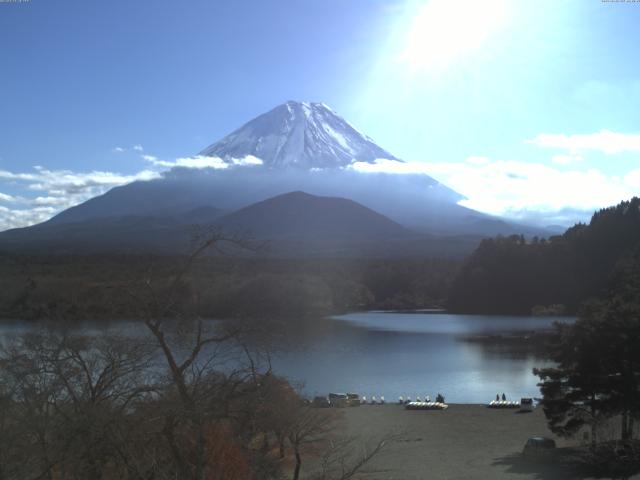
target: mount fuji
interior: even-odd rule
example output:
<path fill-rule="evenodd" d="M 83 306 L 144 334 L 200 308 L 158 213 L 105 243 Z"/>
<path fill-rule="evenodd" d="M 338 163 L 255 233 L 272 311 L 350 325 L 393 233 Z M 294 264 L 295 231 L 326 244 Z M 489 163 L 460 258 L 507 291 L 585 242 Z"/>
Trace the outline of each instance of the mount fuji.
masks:
<path fill-rule="evenodd" d="M 378 146 L 368 137 L 357 130 L 323 103 L 313 103 L 289 101 L 257 117 L 222 139 L 200 152 L 200 156 L 219 157 L 228 161 L 233 158 L 252 156 L 262 160 L 263 164 L 270 168 L 294 167 L 308 169 L 345 167 L 357 161 L 371 163 L 378 159 L 399 160 Z"/>
<path fill-rule="evenodd" d="M 188 226 L 195 224 L 212 224 L 220 228 L 237 228 L 287 245 L 286 237 L 296 237 L 297 255 L 304 255 L 305 245 L 313 245 L 315 254 L 322 254 L 322 245 L 331 245 L 330 252 L 359 254 L 358 243 L 376 243 L 376 252 L 399 252 L 403 255 L 442 253 L 442 245 L 455 245 L 457 254 L 471 252 L 481 237 L 516 233 L 544 236 L 546 232 L 515 224 L 460 206 L 463 196 L 424 174 L 401 174 L 362 172 L 354 168 L 355 163 L 403 162 L 380 147 L 324 104 L 289 101 L 257 117 L 203 150 L 196 156 L 210 168 L 174 167 L 157 179 L 130 183 L 70 208 L 41 224 L 0 233 L 0 248 L 17 249 L 55 248 L 66 251 L 87 250 L 149 250 L 176 251 L 188 244 Z M 348 238 L 349 249 L 341 251 L 336 240 Z M 313 222 L 301 221 L 305 211 L 308 216 L 324 217 Z M 266 228 L 265 218 L 273 219 L 270 228 Z M 331 241 L 321 242 L 318 237 L 331 237 Z M 295 210 L 297 218 L 288 217 Z M 287 225 L 287 218 L 296 225 Z"/>

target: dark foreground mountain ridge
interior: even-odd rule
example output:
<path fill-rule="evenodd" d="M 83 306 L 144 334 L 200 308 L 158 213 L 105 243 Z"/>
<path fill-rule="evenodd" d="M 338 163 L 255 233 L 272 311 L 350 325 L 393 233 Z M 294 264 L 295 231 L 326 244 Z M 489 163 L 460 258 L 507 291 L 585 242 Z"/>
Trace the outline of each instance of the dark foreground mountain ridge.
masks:
<path fill-rule="evenodd" d="M 48 222 L 32 227 L 12 230 L 0 233 L 0 247 L 10 252 L 97 253 L 115 252 L 172 254 L 189 252 L 194 237 L 205 231 L 223 232 L 227 235 L 257 241 L 264 245 L 257 254 L 281 257 L 393 257 L 430 256 L 459 257 L 470 252 L 479 241 L 480 237 L 468 236 L 444 237 L 417 233 L 354 201 L 342 198 L 314 196 L 303 192 L 290 192 L 248 206 L 226 215 L 216 208 L 203 207 L 190 210 L 183 214 L 157 216 L 143 215 L 123 215 L 97 218 L 75 222 Z M 254 255 L 250 251 L 240 253 Z"/>

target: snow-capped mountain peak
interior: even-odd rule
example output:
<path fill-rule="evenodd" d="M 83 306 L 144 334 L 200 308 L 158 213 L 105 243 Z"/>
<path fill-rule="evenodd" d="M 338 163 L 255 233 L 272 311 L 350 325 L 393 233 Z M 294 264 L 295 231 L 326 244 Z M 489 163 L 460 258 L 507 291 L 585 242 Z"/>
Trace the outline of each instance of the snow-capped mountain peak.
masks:
<path fill-rule="evenodd" d="M 377 159 L 399 160 L 391 154 L 378 146 L 368 137 L 360 132 L 323 103 L 316 103 L 289 101 L 253 119 L 229 135 L 200 152 L 204 156 L 219 157 L 223 159 L 242 158 L 250 155 L 261 159 L 264 165 L 271 168 L 291 167 L 312 168 L 331 168 L 347 166 L 355 162 L 366 162 L 373 163 Z"/>

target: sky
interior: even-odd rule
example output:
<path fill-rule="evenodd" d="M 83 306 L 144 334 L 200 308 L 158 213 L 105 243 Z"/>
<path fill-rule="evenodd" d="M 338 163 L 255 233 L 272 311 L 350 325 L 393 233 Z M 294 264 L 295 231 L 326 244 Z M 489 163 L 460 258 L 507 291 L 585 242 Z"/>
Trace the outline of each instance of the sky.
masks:
<path fill-rule="evenodd" d="M 640 194 L 640 39 L 640 2 L 595 0 L 221 0 L 112 0 L 105 2 L 78 0 L 0 0 L 0 230 L 41 222 L 62 210 L 126 182 L 156 178 L 166 166 L 194 155 L 249 120 L 287 100 L 322 101 L 405 163 L 403 172 L 428 174 L 467 197 L 462 204 L 485 212 L 531 222 L 566 225 L 587 218 L 592 211 Z M 397 167 L 381 161 L 375 167 L 383 171 Z"/>

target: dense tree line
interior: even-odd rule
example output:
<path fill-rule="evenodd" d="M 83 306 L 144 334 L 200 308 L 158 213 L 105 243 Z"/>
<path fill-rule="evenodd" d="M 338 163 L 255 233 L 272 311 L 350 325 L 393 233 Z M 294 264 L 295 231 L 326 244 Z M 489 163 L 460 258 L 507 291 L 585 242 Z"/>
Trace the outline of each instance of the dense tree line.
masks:
<path fill-rule="evenodd" d="M 574 313 L 586 299 L 603 295 L 615 265 L 640 245 L 640 199 L 634 198 L 616 206 L 596 212 L 588 225 L 579 224 L 569 229 L 562 235 L 544 239 L 526 239 L 522 236 L 501 237 L 484 240 L 462 267 L 452 284 L 448 305 L 454 311 L 465 312 L 529 314 L 536 307 L 563 305 L 567 313 Z"/>
<path fill-rule="evenodd" d="M 638 440 L 640 432 L 640 251 L 620 261 L 611 279 L 607 295 L 599 300 L 591 300 L 584 305 L 579 319 L 574 323 L 556 325 L 556 340 L 550 346 L 550 358 L 555 362 L 555 366 L 533 370 L 541 379 L 542 404 L 550 429 L 555 433 L 569 438 L 583 431 L 590 440 L 592 459 L 605 466 L 624 479 L 640 470 L 640 444 Z"/>
<path fill-rule="evenodd" d="M 230 318 L 251 316 L 300 319 L 340 312 L 378 308 L 390 309 L 425 308 L 443 305 L 450 285 L 460 263 L 456 260 L 420 259 L 416 260 L 384 259 L 322 259 L 306 260 L 274 259 L 257 256 L 252 258 L 200 257 L 192 267 L 192 273 L 182 287 L 191 292 L 190 302 L 200 315 L 210 318 Z M 160 283 L 169 279 L 174 265 L 185 259 L 180 257 L 142 256 L 133 255 L 37 256 L 0 255 L 0 318 L 19 319 L 34 319 L 59 316 L 69 321 L 93 319 L 99 320 L 130 319 L 136 315 L 126 294 L 130 279 L 152 274 Z"/>

